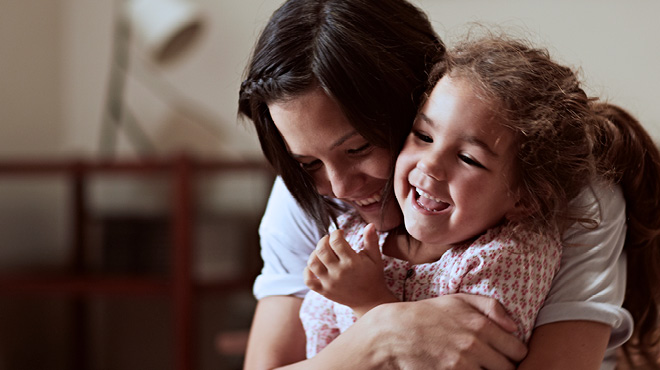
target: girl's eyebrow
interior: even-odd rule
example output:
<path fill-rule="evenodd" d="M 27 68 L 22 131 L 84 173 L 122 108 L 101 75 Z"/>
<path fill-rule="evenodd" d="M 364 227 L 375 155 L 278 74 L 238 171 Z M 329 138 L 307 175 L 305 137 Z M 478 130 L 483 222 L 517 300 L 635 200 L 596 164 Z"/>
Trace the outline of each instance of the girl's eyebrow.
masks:
<path fill-rule="evenodd" d="M 499 158 L 499 154 L 492 150 L 489 145 L 477 137 L 472 135 L 461 135 L 461 140 L 466 142 L 470 144 L 478 146 L 485 150 L 489 155 L 495 158 Z"/>
<path fill-rule="evenodd" d="M 428 123 L 432 125 L 434 125 L 434 121 L 433 121 L 427 116 L 422 112 L 419 112 L 417 116 L 417 118 L 419 118 Z"/>
<path fill-rule="evenodd" d="M 483 149 L 491 156 L 495 158 L 499 158 L 499 154 L 494 151 L 488 144 L 479 138 L 473 135 L 464 134 L 460 136 L 461 140 L 470 144 L 475 145 Z M 419 118 L 430 125 L 435 126 L 435 122 L 427 116 L 422 112 L 418 113 L 418 118 Z"/>

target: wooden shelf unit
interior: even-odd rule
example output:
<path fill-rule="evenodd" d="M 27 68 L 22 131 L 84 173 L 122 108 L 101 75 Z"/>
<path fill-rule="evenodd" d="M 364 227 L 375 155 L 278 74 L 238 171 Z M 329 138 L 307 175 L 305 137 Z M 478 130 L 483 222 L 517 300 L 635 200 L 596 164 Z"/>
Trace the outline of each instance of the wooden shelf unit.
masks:
<path fill-rule="evenodd" d="M 198 175 L 206 173 L 232 173 L 250 171 L 266 174 L 271 181 L 274 177 L 269 167 L 263 161 L 245 161 L 203 160 L 184 155 L 169 158 L 122 160 L 0 161 L 0 179 L 48 175 L 62 176 L 70 180 L 72 217 L 72 244 L 70 262 L 66 273 L 40 272 L 13 273 L 0 272 L 0 295 L 17 295 L 67 294 L 81 299 L 87 296 L 100 295 L 148 295 L 159 294 L 171 296 L 173 317 L 173 368 L 177 370 L 195 370 L 195 314 L 192 307 L 199 291 L 224 291 L 250 286 L 254 276 L 250 272 L 227 280 L 200 283 L 194 279 L 192 254 L 194 246 L 193 228 L 195 221 L 195 182 Z M 156 277 L 106 275 L 86 272 L 84 266 L 87 240 L 86 223 L 90 217 L 87 202 L 87 179 L 94 174 L 116 174 L 140 176 L 166 175 L 171 183 L 170 206 L 170 226 L 171 230 L 170 269 L 168 276 Z M 85 368 L 85 354 L 81 354 L 76 367 Z"/>

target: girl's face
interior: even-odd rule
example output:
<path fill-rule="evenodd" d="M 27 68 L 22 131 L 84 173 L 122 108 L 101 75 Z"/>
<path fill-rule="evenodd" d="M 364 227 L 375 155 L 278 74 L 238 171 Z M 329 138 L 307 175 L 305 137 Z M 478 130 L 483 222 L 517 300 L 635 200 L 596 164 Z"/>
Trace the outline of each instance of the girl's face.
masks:
<path fill-rule="evenodd" d="M 271 117 L 286 143 L 289 153 L 312 176 L 319 194 L 340 199 L 353 205 L 366 222 L 374 223 L 379 230 L 387 230 L 399 225 L 402 219 L 396 202 L 392 196 L 384 211 L 384 216 L 381 223 L 381 195 L 386 184 L 392 166 L 388 150 L 373 146 L 353 128 L 337 104 L 320 89 L 315 89 L 291 99 L 268 104 Z"/>
<path fill-rule="evenodd" d="M 515 210 L 517 198 L 512 188 L 514 181 L 514 133 L 498 123 L 488 105 L 476 97 L 468 84 L 460 79 L 443 77 L 434 88 L 428 100 L 417 116 L 413 128 L 396 163 L 395 184 L 395 194 L 403 212 L 406 229 L 415 238 L 425 243 L 446 246 L 471 239 L 503 220 L 507 213 Z"/>

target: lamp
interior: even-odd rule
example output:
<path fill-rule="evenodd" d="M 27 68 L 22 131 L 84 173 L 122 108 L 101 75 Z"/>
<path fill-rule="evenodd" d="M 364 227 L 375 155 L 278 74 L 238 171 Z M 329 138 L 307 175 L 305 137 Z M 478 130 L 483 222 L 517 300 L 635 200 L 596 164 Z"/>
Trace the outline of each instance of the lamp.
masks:
<path fill-rule="evenodd" d="M 114 20 L 113 50 L 107 96 L 103 116 L 100 144 L 101 154 L 108 156 L 114 156 L 116 148 L 116 137 L 122 127 L 132 144 L 139 152 L 153 152 L 153 146 L 128 109 L 124 105 L 123 98 L 128 71 L 131 35 L 134 30 L 139 44 L 156 63 L 166 63 L 182 54 L 198 36 L 202 27 L 201 11 L 196 4 L 187 0 L 122 0 L 121 5 L 117 7 Z"/>

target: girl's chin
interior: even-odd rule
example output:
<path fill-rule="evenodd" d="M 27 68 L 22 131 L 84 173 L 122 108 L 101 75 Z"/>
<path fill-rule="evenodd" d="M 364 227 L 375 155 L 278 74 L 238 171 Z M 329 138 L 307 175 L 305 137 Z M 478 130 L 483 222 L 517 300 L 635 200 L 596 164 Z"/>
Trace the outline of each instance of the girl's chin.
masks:
<path fill-rule="evenodd" d="M 373 223 L 378 231 L 387 231 L 392 229 L 400 225 L 402 221 L 397 209 L 392 211 L 385 211 L 385 217 L 381 217 L 381 212 L 371 213 L 372 212 L 366 213 L 359 212 L 361 216 L 366 223 Z"/>
<path fill-rule="evenodd" d="M 388 215 L 382 219 L 379 215 L 375 217 L 362 217 L 367 223 L 371 223 L 376 226 L 376 230 L 381 231 L 386 231 L 391 230 L 400 225 L 403 220 L 397 214 L 396 216 L 392 215 Z"/>

